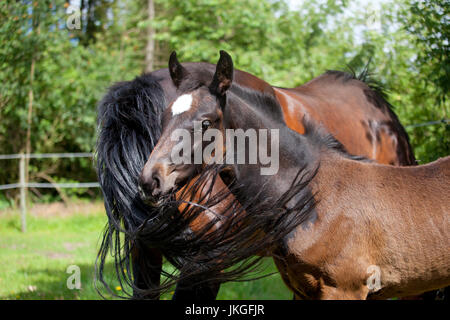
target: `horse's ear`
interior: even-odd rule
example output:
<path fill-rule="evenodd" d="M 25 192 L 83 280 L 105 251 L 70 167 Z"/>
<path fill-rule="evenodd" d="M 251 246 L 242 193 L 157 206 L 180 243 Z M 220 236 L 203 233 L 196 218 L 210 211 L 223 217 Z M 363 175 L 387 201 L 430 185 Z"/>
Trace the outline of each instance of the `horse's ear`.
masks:
<path fill-rule="evenodd" d="M 217 64 L 215 73 L 212 81 L 210 85 L 210 89 L 215 93 L 219 95 L 224 95 L 226 91 L 230 88 L 233 78 L 233 62 L 231 57 L 226 51 L 220 50 L 220 58 Z"/>
<path fill-rule="evenodd" d="M 188 71 L 181 65 L 177 58 L 176 53 L 177 52 L 173 51 L 170 56 L 169 60 L 169 64 L 168 66 L 171 78 L 176 87 L 179 87 L 180 84 L 183 79 L 188 75 Z"/>

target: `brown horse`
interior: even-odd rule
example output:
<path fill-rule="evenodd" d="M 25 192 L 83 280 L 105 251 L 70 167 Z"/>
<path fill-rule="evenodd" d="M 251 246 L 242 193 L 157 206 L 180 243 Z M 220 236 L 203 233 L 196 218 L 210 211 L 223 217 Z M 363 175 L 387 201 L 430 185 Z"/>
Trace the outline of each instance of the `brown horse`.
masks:
<path fill-rule="evenodd" d="M 299 168 L 310 174 L 310 183 L 303 189 L 298 191 L 298 201 L 303 201 L 305 193 L 313 196 L 317 206 L 296 228 L 286 234 L 281 244 L 267 243 L 283 278 L 297 298 L 346 299 L 384 298 L 416 294 L 450 285 L 449 254 L 450 230 L 448 218 L 450 184 L 450 157 L 422 166 L 403 168 L 378 164 L 348 154 L 342 145 L 332 135 L 322 133 L 312 124 L 302 125 L 306 135 L 298 134 L 286 125 L 284 114 L 276 98 L 265 93 L 240 90 L 232 87 L 233 71 L 231 57 L 222 51 L 214 77 L 207 82 L 196 75 L 191 76 L 172 58 L 172 77 L 179 90 L 179 98 L 170 104 L 163 116 L 163 131 L 142 172 L 141 181 L 144 190 L 151 191 L 153 196 L 166 195 L 186 185 L 187 178 L 203 167 L 203 163 L 172 163 L 169 150 L 175 148 L 177 141 L 171 139 L 173 131 L 181 128 L 194 135 L 196 122 L 201 123 L 202 132 L 212 129 L 219 130 L 225 136 L 228 129 L 274 129 L 279 131 L 279 170 L 271 177 L 260 174 L 261 164 L 232 164 L 234 175 L 248 193 L 261 188 L 257 194 L 261 202 L 282 197 L 294 184 Z M 274 151 L 274 146 L 257 145 L 265 151 Z M 237 196 L 238 202 L 245 203 L 246 192 Z M 241 235 L 236 231 L 236 246 L 240 245 Z M 195 140 L 187 145 L 194 150 L 196 144 Z"/>
<path fill-rule="evenodd" d="M 110 223 L 101 250 L 100 261 L 110 246 L 115 246 L 109 238 L 123 230 L 131 236 L 149 215 L 149 210 L 137 196 L 137 183 L 142 167 L 160 136 L 161 126 L 161 115 L 171 101 L 175 100 L 180 94 L 180 89 L 176 79 L 177 75 L 190 74 L 209 82 L 215 71 L 215 66 L 207 63 L 186 63 L 181 66 L 173 54 L 170 68 L 156 71 L 138 78 L 133 81 L 120 83 L 112 87 L 100 104 L 99 116 L 100 132 L 97 149 L 98 157 L 99 178 L 105 198 L 105 205 Z M 300 87 L 289 89 L 272 87 L 264 81 L 244 71 L 235 70 L 231 91 L 243 91 L 255 92 L 276 98 L 284 121 L 290 128 L 300 133 L 305 132 L 301 120 L 305 114 L 320 122 L 335 135 L 350 153 L 366 156 L 379 162 L 400 165 L 410 165 L 415 163 L 407 135 L 380 92 L 354 76 L 343 72 L 330 71 Z M 127 240 L 133 248 L 132 255 L 135 287 L 145 288 L 159 283 L 159 273 L 161 268 L 162 258 L 157 247 L 149 248 L 135 241 Z M 200 300 L 212 296 L 200 289 L 198 294 L 185 290 L 187 297 L 197 296 Z M 220 186 L 224 183 L 218 179 L 216 183 Z M 141 295 L 136 289 L 135 297 Z M 124 263 L 118 258 L 117 264 Z M 217 289 L 211 295 L 215 297 Z M 120 252 L 120 246 L 115 249 Z"/>
<path fill-rule="evenodd" d="M 450 156 L 426 165 L 405 168 L 393 167 L 352 160 L 324 144 L 316 160 L 321 166 L 310 187 L 320 201 L 316 207 L 317 217 L 315 222 L 304 228 L 299 227 L 286 244 L 288 253 L 282 258 L 274 259 L 288 287 L 292 289 L 297 298 L 328 299 L 357 299 L 376 298 L 380 299 L 409 296 L 450 285 L 450 253 L 448 249 L 450 242 L 449 200 L 445 195 L 450 193 Z"/>

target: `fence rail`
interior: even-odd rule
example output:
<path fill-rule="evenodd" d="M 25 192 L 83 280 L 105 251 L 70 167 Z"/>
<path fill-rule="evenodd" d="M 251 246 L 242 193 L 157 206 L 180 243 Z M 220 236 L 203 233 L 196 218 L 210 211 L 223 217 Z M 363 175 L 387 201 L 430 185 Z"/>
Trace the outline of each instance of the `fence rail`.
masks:
<path fill-rule="evenodd" d="M 0 190 L 5 190 L 19 188 L 23 187 L 28 188 L 56 188 L 54 187 L 61 188 L 96 188 L 101 186 L 98 182 L 88 182 L 86 183 L 25 183 L 23 186 L 21 183 L 17 183 L 2 185 L 0 185 Z"/>
<path fill-rule="evenodd" d="M 92 153 L 42 153 L 40 154 L 16 154 L 0 155 L 0 160 L 9 159 L 21 159 L 22 157 L 26 159 L 35 158 L 89 158 L 94 156 L 94 154 Z"/>
<path fill-rule="evenodd" d="M 19 159 L 19 175 L 20 181 L 16 183 L 0 185 L 0 190 L 6 190 L 18 188 L 20 189 L 21 226 L 22 232 L 26 232 L 26 215 L 27 211 L 26 204 L 26 188 L 53 188 L 57 189 L 64 188 L 96 188 L 100 187 L 98 182 L 65 183 L 39 183 L 26 181 L 25 159 L 64 158 L 91 158 L 95 155 L 92 153 L 42 153 L 40 154 L 16 154 L 0 155 L 0 160 Z"/>
<path fill-rule="evenodd" d="M 413 128 L 427 126 L 439 124 L 446 124 L 450 123 L 450 119 L 443 119 L 439 120 L 429 121 L 427 122 L 415 124 L 405 125 L 405 128 Z"/>

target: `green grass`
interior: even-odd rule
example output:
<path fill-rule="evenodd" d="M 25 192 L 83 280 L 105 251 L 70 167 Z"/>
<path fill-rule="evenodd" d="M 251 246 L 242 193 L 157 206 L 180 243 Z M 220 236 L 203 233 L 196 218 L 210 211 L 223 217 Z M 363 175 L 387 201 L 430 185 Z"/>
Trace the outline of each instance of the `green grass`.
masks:
<path fill-rule="evenodd" d="M 68 216 L 36 217 L 29 215 L 27 219 L 27 233 L 20 232 L 20 218 L 16 215 L 0 213 L 0 299 L 101 299 L 94 287 L 94 265 L 102 231 L 106 222 L 105 212 L 96 212 L 73 214 Z M 277 274 L 257 281 L 229 283 L 222 285 L 217 299 L 291 299 L 292 295 L 284 285 L 279 275 Z M 81 289 L 68 290 L 66 282 L 70 274 L 65 272 L 70 265 L 77 265 L 81 272 Z M 120 293 L 121 289 L 109 271 L 107 279 L 113 289 Z M 268 262 L 267 272 L 276 270 L 272 263 Z M 113 266 L 109 262 L 106 269 L 112 271 Z M 172 295 L 166 294 L 162 299 L 170 299 Z"/>

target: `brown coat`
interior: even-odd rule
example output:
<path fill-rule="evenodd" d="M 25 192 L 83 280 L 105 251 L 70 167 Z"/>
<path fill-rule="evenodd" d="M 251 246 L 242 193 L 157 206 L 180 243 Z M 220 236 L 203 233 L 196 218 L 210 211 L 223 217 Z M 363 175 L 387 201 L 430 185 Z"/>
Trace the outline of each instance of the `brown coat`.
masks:
<path fill-rule="evenodd" d="M 297 298 L 328 299 L 356 299 L 402 297 L 444 287 L 450 284 L 450 197 L 450 156 L 426 165 L 411 167 L 396 167 L 349 160 L 336 155 L 328 154 L 321 157 L 321 166 L 313 184 L 313 191 L 318 192 L 317 219 L 306 227 L 299 227 L 293 237 L 288 240 L 289 254 L 285 257 L 276 257 L 275 261 L 286 283 L 295 293 Z M 380 287 L 372 285 L 370 280 L 377 276 L 379 270 Z"/>

